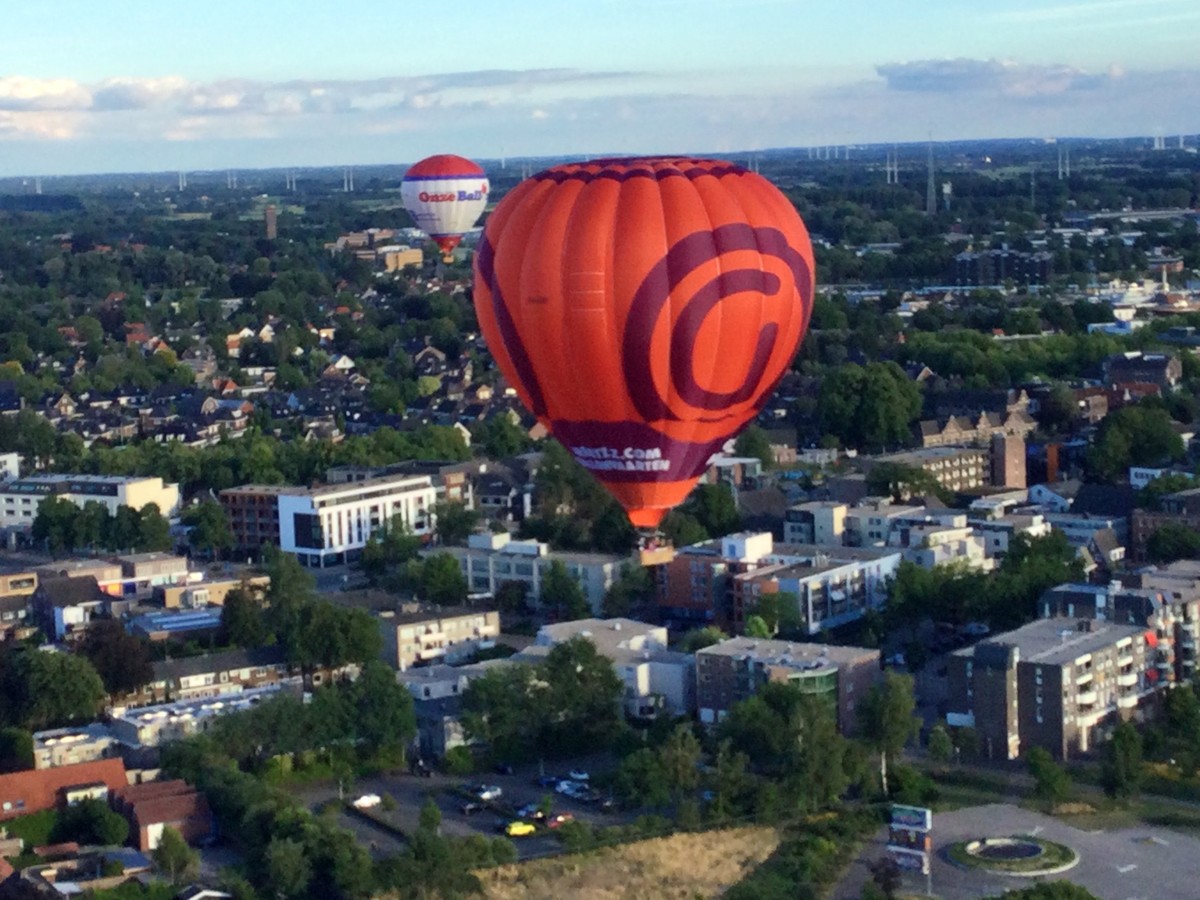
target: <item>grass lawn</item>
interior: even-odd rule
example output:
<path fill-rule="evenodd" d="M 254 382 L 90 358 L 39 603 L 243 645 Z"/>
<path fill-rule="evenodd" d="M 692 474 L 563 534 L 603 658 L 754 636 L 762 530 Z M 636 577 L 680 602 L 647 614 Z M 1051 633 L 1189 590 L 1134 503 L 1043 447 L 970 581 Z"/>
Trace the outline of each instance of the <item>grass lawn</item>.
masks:
<path fill-rule="evenodd" d="M 57 822 L 57 812 L 53 810 L 46 810 L 7 821 L 3 825 L 10 837 L 21 837 L 25 842 L 26 849 L 30 849 L 50 843 L 50 836 Z"/>
<path fill-rule="evenodd" d="M 761 864 L 776 848 L 781 838 L 775 828 L 749 827 L 697 833 L 684 833 L 600 849 L 586 853 L 533 861 L 478 872 L 487 900 L 522 900 L 526 898 L 566 897 L 583 900 L 679 900 L 719 896 Z"/>

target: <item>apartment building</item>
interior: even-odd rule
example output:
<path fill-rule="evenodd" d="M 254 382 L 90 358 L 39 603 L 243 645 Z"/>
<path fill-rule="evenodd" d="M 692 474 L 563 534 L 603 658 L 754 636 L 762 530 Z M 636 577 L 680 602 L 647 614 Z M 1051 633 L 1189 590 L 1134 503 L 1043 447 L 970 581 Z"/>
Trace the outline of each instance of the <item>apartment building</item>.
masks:
<path fill-rule="evenodd" d="M 739 637 L 717 643 L 696 652 L 697 704 L 700 721 L 707 725 L 719 723 L 735 704 L 751 697 L 764 685 L 771 682 L 794 684 L 807 693 L 826 698 L 836 707 L 839 731 L 849 735 L 855 730 L 858 703 L 881 675 L 879 651 L 875 649 L 767 640 Z"/>
<path fill-rule="evenodd" d="M 672 627 L 691 628 L 714 623 L 727 628 L 732 626 L 734 607 L 731 576 L 750 571 L 765 563 L 775 547 L 771 533 L 739 533 L 678 549 L 673 559 L 654 567 L 657 606 L 662 621 Z"/>
<path fill-rule="evenodd" d="M 624 685 L 623 703 L 626 714 L 632 718 L 649 719 L 662 715 L 674 717 L 691 715 L 695 709 L 695 662 L 694 655 L 668 650 L 668 629 L 625 618 L 603 619 L 591 618 L 543 626 L 538 632 L 535 643 L 512 659 L 526 661 L 540 661 L 557 645 L 579 637 L 589 640 L 600 655 L 608 659 Z"/>
<path fill-rule="evenodd" d="M 743 633 L 746 620 L 763 594 L 786 593 L 797 597 L 799 617 L 808 635 L 817 635 L 822 629 L 836 627 L 861 618 L 867 610 L 880 607 L 886 599 L 888 581 L 895 576 L 902 558 L 901 550 L 887 548 L 824 546 L 785 544 L 773 548 L 762 566 L 729 576 L 730 593 L 732 600 L 732 623 L 735 633 Z"/>
<path fill-rule="evenodd" d="M 1119 624 L 1092 619 L 1054 618 L 1039 620 L 951 654 L 948 660 L 948 725 L 976 728 L 984 755 L 994 759 L 1015 759 L 1033 746 L 1041 746 L 1061 760 L 1089 751 L 1118 720 L 1132 718 L 1139 706 L 1159 685 L 1144 626 Z"/>
<path fill-rule="evenodd" d="M 493 594 L 506 582 L 525 584 L 527 601 L 536 604 L 541 602 L 542 583 L 549 568 L 555 562 L 561 562 L 569 573 L 580 585 L 591 610 L 598 615 L 605 594 L 620 576 L 622 568 L 630 562 L 626 555 L 574 552 L 552 552 L 546 543 L 530 540 L 513 540 L 507 532 L 496 533 L 486 532 L 469 536 L 467 547 L 438 547 L 438 553 L 445 553 L 458 558 L 470 592 Z"/>
<path fill-rule="evenodd" d="M 453 611 L 441 610 L 382 611 L 377 619 L 383 639 L 382 659 L 402 673 L 411 667 L 441 663 L 452 664 L 465 661 L 478 650 L 492 647 L 500 633 L 500 618 L 497 610 L 460 608 Z"/>
<path fill-rule="evenodd" d="M 268 542 L 295 556 L 303 565 L 320 568 L 356 560 L 371 537 L 398 518 L 416 535 L 425 536 L 433 533 L 436 491 L 429 476 L 386 475 L 357 481 L 311 487 L 247 485 L 222 491 L 219 499 L 228 513 L 236 547 L 240 552 L 258 552 Z"/>
<path fill-rule="evenodd" d="M 156 477 L 138 477 L 54 474 L 36 474 L 0 484 L 0 527 L 26 529 L 31 527 L 41 503 L 49 497 L 56 497 L 82 507 L 89 502 L 97 502 L 104 506 L 114 517 L 121 505 L 140 510 L 151 504 L 156 505 L 163 516 L 172 519 L 178 516 L 180 503 L 179 485 L 167 483 Z"/>

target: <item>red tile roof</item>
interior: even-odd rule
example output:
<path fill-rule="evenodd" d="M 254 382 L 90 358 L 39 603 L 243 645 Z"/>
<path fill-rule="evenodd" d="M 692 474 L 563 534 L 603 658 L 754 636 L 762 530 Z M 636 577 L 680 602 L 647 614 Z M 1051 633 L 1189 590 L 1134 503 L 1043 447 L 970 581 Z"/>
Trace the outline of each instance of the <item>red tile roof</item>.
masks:
<path fill-rule="evenodd" d="M 65 766 L 0 775 L 0 820 L 56 807 L 60 791 L 67 787 L 91 783 L 104 783 L 111 792 L 127 786 L 126 770 L 122 760 L 118 758 Z"/>

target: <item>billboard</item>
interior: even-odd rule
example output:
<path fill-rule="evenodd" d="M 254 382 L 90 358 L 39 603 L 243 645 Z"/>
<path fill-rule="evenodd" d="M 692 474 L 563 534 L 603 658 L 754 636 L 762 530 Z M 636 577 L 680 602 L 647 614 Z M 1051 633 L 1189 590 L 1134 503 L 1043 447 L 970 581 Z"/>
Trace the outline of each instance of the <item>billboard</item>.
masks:
<path fill-rule="evenodd" d="M 916 830 L 929 831 L 932 827 L 932 814 L 930 809 L 926 808 L 893 804 L 891 814 L 891 824 L 897 827 Z"/>

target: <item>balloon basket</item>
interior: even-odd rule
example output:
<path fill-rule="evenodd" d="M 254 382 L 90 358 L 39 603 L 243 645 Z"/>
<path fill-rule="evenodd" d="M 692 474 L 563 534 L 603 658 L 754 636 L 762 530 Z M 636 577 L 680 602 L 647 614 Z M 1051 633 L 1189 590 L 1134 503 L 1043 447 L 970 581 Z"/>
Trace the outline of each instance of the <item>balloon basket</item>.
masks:
<path fill-rule="evenodd" d="M 660 532 L 655 529 L 640 529 L 638 535 L 637 550 L 636 555 L 641 565 L 645 567 L 666 564 L 675 558 L 675 549 L 670 541 Z"/>

